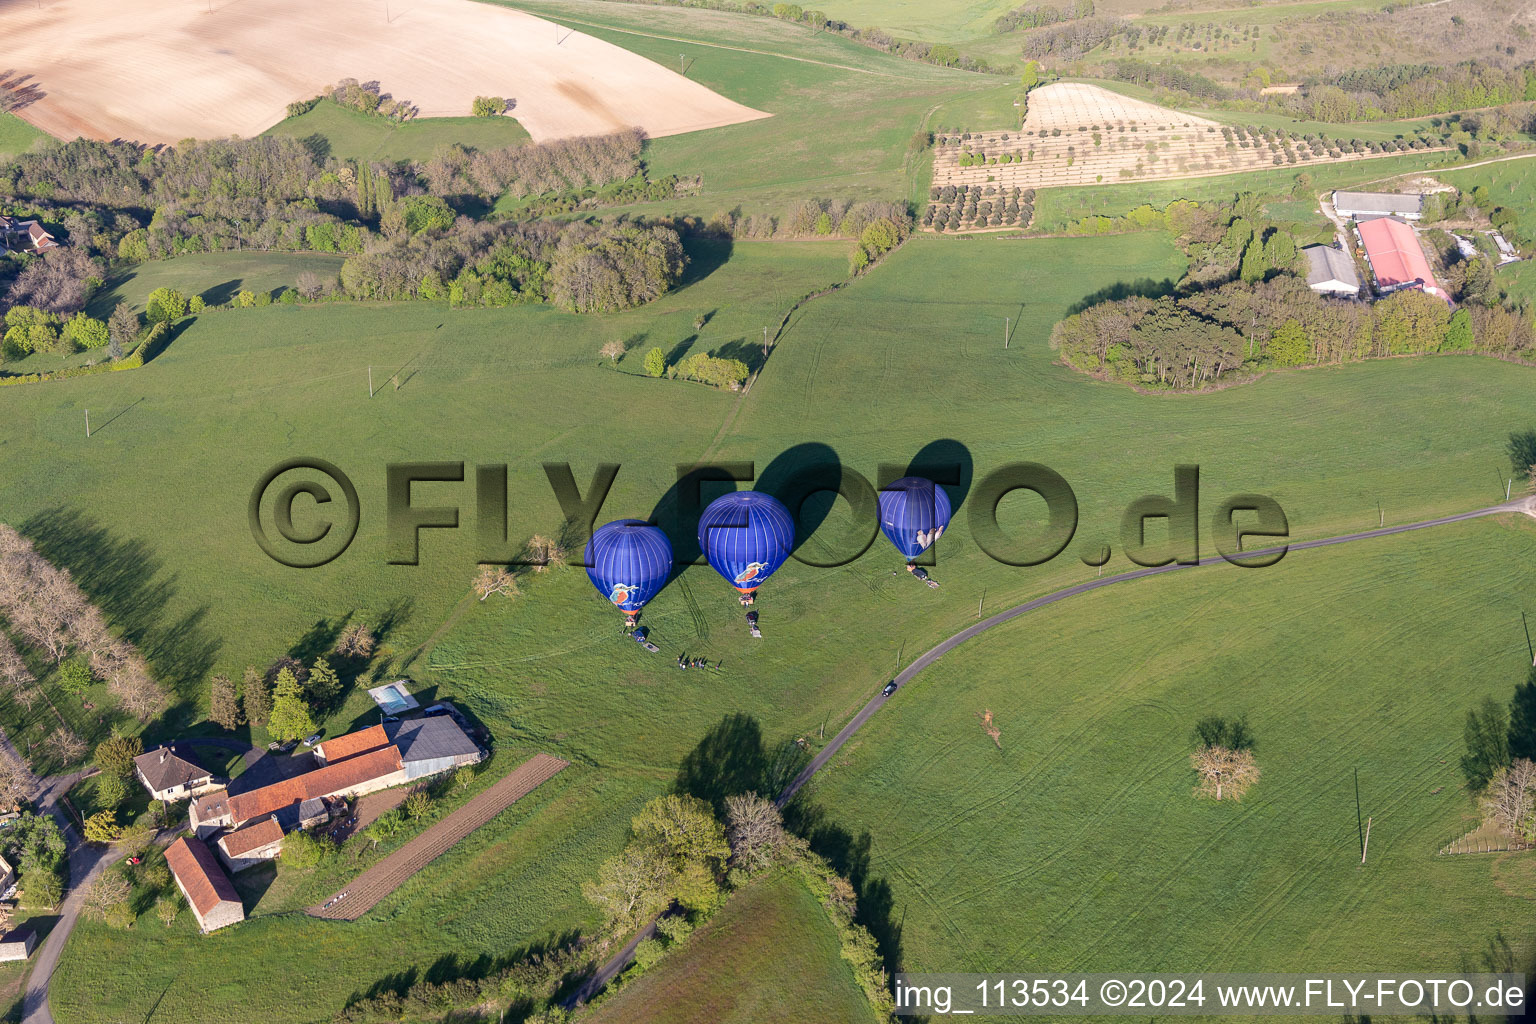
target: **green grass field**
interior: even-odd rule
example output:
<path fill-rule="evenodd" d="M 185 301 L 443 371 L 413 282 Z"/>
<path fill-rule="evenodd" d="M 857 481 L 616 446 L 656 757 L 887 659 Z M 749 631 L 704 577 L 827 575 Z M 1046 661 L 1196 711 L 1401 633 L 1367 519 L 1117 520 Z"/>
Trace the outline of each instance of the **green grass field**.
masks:
<path fill-rule="evenodd" d="M 864 279 L 797 312 L 753 388 L 743 397 L 625 374 L 647 349 L 737 351 L 745 357 L 793 299 L 845 274 L 847 243 L 750 243 L 696 250 L 691 282 L 648 308 L 581 318 L 541 308 L 451 311 L 429 303 L 277 307 L 207 315 L 187 325 L 163 354 L 139 371 L 0 391 L 6 460 L 51 470 L 0 478 L 0 518 L 20 524 L 132 633 L 181 700 L 154 736 L 196 727 L 205 711 L 207 675 L 263 663 L 347 618 L 397 621 L 383 642 L 376 676 L 409 675 L 428 696 L 451 696 L 490 727 L 506 765 L 537 749 L 568 757 L 573 767 L 352 926 L 278 914 L 296 892 L 249 893 L 258 920 L 207 939 L 147 919 L 129 933 L 83 924 L 57 974 L 52 1005 L 63 1024 L 169 1015 L 190 1022 L 226 1020 L 233 1012 L 323 1018 L 388 974 L 427 967 L 443 953 L 503 955 L 523 943 L 593 921 L 578 887 L 619 846 L 640 803 L 667 788 L 680 758 L 728 711 L 756 715 L 769 739 L 834 730 L 907 659 L 989 611 L 1094 574 L 1074 556 L 1103 539 L 1118 549 L 1119 512 L 1138 495 L 1170 492 L 1175 462 L 1199 462 L 1206 507 L 1230 493 L 1260 490 L 1282 502 L 1297 536 L 1318 536 L 1472 508 L 1502 498 L 1502 437 L 1529 420 L 1530 369 L 1480 358 L 1399 360 L 1277 375 L 1211 395 L 1148 398 L 1055 365 L 1045 338 L 1063 312 L 1117 285 L 1178 279 L 1183 261 L 1162 235 L 1091 239 L 915 238 Z M 597 461 L 622 463 L 602 518 L 651 515 L 676 477 L 676 466 L 707 458 L 754 461 L 761 476 L 831 456 L 869 476 L 941 439 L 980 476 L 1012 460 L 1045 461 L 1072 483 L 1083 514 L 1076 541 L 1063 557 L 1035 569 L 1008 568 L 982 556 L 961 516 L 941 545 L 937 592 L 910 583 L 884 541 L 841 570 L 787 564 L 760 599 L 765 639 L 747 638 L 733 593 L 705 567 L 687 569 L 645 611 L 662 655 L 619 640 L 617 619 L 577 569 L 524 577 L 520 600 L 477 602 L 467 593 L 476 551 L 470 484 L 418 484 L 417 503 L 461 505 L 464 530 L 423 532 L 420 566 L 386 565 L 383 511 L 384 465 L 414 459 L 510 464 L 512 541 L 553 529 L 560 516 L 538 463 L 569 460 L 583 489 Z M 269 465 L 296 454 L 325 457 L 354 477 L 362 500 L 362 529 L 349 552 L 320 570 L 289 570 L 265 559 L 249 536 L 245 509 L 252 484 Z M 1498 659 L 1514 649 L 1518 615 L 1482 614 L 1476 627 L 1405 601 L 1401 629 L 1455 650 L 1461 636 L 1499 636 Z M 1427 689 L 1402 691 L 1416 750 L 1455 748 L 1463 706 Z M 1197 589 L 1172 601 L 1185 636 L 1242 604 L 1198 589 L 1216 573 L 1148 586 Z M 1092 689 L 1105 662 L 1141 665 L 1140 633 L 1055 677 L 1051 685 Z M 1287 899 L 1288 860 L 1253 847 L 1254 900 Z M 1238 647 L 1193 642 L 1175 649 L 1206 679 L 1229 678 Z M 1516 566 L 1527 537 L 1486 532 L 1476 566 Z M 981 884 L 1018 870 L 1016 847 L 993 859 L 973 848 L 966 870 Z M 1252 930 L 1257 952 L 1311 940 L 1281 916 Z M 1295 564 L 1344 567 L 1333 586 L 1391 594 L 1341 554 Z M 932 911 L 912 905 L 911 963 L 934 950 Z M 1174 929 L 1165 946 L 1169 962 L 1197 962 L 1207 947 Z M 847 512 L 840 502 L 805 554 L 837 548 Z M 353 691 L 327 731 L 371 720 L 372 704 Z M 1401 910 L 1445 921 L 1459 905 L 1427 894 Z M 678 673 L 671 656 L 684 651 L 724 663 L 716 673 Z M 944 747 L 907 733 L 906 754 L 944 766 Z M 78 425 L 84 407 L 121 415 L 86 441 Z M 615 338 L 632 344 L 617 370 L 598 364 L 597 348 Z M 1006 528 L 1024 531 L 1030 506 L 1015 496 L 999 512 Z M 1359 655 L 1362 631 L 1344 619 L 1335 658 Z M 1182 854 L 1152 848 L 1143 876 L 1173 869 Z M 1423 828 L 1454 825 L 1454 796 L 1445 794 Z M 368 399 L 366 367 L 405 379 Z M 1011 712 L 1003 727 L 1074 739 Z M 1344 679 L 1379 671 L 1358 657 L 1332 669 Z M 934 781 L 973 785 L 959 765 L 933 771 Z M 1274 791 L 1294 800 L 1276 750 Z M 863 739 L 832 770 L 838 780 L 863 752 Z M 989 919 L 964 922 L 965 936 L 1003 927 Z M 983 708 L 970 698 L 945 712 L 966 718 Z M 192 989 L 176 982 L 189 970 L 215 981 Z M 1056 856 L 1077 871 L 1095 869 L 1068 849 Z M 877 835 L 880 870 L 902 882 Z M 690 341 L 695 316 L 713 311 L 702 338 Z M 1346 680 L 1325 696 L 1336 703 L 1352 692 Z M 1003 317 L 1015 322 L 1009 349 L 1002 348 Z M 1186 782 L 1164 779 L 1182 801 Z"/>
<path fill-rule="evenodd" d="M 839 937 L 823 909 L 801 880 L 787 871 L 765 876 L 732 896 L 729 902 L 678 951 L 646 974 L 632 981 L 585 1019 L 593 1024 L 756 1024 L 761 1021 L 856 1024 L 876 1019 L 840 954 Z"/>
<path fill-rule="evenodd" d="M 440 145 L 456 142 L 475 149 L 492 149 L 521 144 L 530 137 L 514 117 L 482 118 L 471 117 L 423 118 L 400 124 L 344 108 L 326 98 L 305 114 L 285 119 L 266 131 L 270 135 L 287 135 L 302 139 L 318 136 L 325 140 L 328 154 L 344 160 L 375 161 L 427 160 Z"/>
<path fill-rule="evenodd" d="M 1433 969 L 1457 963 L 1529 971 L 1536 878 L 1529 854 L 1443 857 L 1436 850 L 1475 826 L 1457 765 L 1465 711 L 1485 694 L 1504 701 L 1529 667 L 1516 596 L 1536 551 L 1536 522 L 1513 517 L 1321 551 L 1293 553 L 1276 568 L 1251 572 L 1224 566 L 1109 589 L 1032 614 L 964 646 L 908 687 L 877 716 L 814 794 L 825 805 L 847 809 L 844 827 L 874 833 L 873 872 L 890 880 L 904 914 L 904 953 L 910 969 L 1079 971 L 1138 970 L 1308 971 Z M 1206 714 L 1248 717 L 1262 778 L 1242 803 L 1195 800 L 1188 760 L 1194 723 Z M 1352 780 L 1358 768 L 1362 814 L 1373 819 L 1367 861 L 1362 867 Z M 1513 966 L 1481 962 L 1503 939 L 1518 952 Z M 984 734 L 977 716 L 992 711 L 1002 749 Z"/>
<path fill-rule="evenodd" d="M 45 138 L 46 134 L 33 127 L 32 125 L 11 113 L 0 113 L 0 156 L 13 155 L 27 151 L 37 140 Z"/>
<path fill-rule="evenodd" d="M 188 255 L 132 265 L 125 271 L 108 279 L 92 298 L 86 311 L 99 318 L 106 318 L 119 302 L 127 301 L 137 311 L 143 311 L 149 293 L 160 287 L 176 289 L 188 296 L 201 295 L 210 306 L 228 303 L 241 289 L 274 295 L 295 285 L 299 275 L 308 270 L 325 280 L 335 280 L 339 273 L 344 257 L 321 253 L 295 253 L 243 251 Z"/>

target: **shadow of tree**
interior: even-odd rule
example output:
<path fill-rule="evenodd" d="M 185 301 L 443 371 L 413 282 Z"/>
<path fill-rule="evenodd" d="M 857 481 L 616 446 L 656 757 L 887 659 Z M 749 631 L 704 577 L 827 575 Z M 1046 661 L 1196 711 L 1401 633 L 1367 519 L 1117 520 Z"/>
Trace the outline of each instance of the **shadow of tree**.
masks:
<path fill-rule="evenodd" d="M 742 712 L 726 716 L 704 736 L 696 747 L 682 759 L 674 783 L 675 793 L 697 797 L 712 805 L 717 816 L 724 816 L 726 797 L 752 791 L 765 795 L 768 763 L 759 724 L 755 718 Z"/>
<path fill-rule="evenodd" d="M 160 576 L 163 564 L 150 546 L 140 540 L 120 538 L 74 508 L 57 507 L 36 514 L 20 525 L 19 531 L 31 539 L 39 553 L 60 569 L 67 569 L 85 594 L 99 607 L 119 633 L 141 650 L 158 680 L 172 692 L 172 706 L 153 729 L 154 733 L 175 735 L 192 723 L 198 706 L 197 693 L 211 669 L 223 643 L 203 626 L 210 607 L 206 604 L 191 609 L 173 621 L 166 621 L 165 612 L 176 594 L 175 577 Z"/>
<path fill-rule="evenodd" d="M 1176 292 L 1176 282 L 1169 277 L 1159 281 L 1144 277 L 1131 282 L 1118 282 L 1084 297 L 1069 307 L 1068 315 L 1077 313 L 1103 302 L 1116 301 L 1135 296 L 1139 296 L 1154 299 L 1172 295 Z"/>
<path fill-rule="evenodd" d="M 874 873 L 872 859 L 874 837 L 866 830 L 856 837 L 846 829 L 830 821 L 825 810 L 797 796 L 784 810 L 786 827 L 809 843 L 812 850 L 826 859 L 838 873 L 847 878 L 855 890 L 858 909 L 856 921 L 870 931 L 875 941 L 888 975 L 892 978 L 903 970 L 902 949 L 902 923 L 896 918 L 894 893 L 887 879 Z"/>

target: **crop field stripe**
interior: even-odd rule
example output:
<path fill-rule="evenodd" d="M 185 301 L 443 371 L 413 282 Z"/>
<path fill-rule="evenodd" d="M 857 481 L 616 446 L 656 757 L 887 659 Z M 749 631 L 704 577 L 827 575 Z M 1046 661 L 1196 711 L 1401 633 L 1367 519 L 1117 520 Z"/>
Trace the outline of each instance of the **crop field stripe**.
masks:
<path fill-rule="evenodd" d="M 1175 563 L 1145 568 L 1105 578 L 1100 578 L 1055 591 L 998 613 L 961 631 L 931 648 L 893 678 L 898 688 L 959 645 L 990 629 L 1034 610 L 1080 594 L 1141 578 L 1225 561 L 1225 555 L 1204 556 L 1192 565 Z M 1317 539 L 1241 553 L 1251 559 L 1279 552 L 1324 547 L 1466 521 L 1500 513 L 1521 512 L 1536 517 L 1536 500 L 1521 500 L 1435 519 L 1326 538 Z M 776 803 L 782 807 L 812 778 L 888 699 L 882 692 L 876 695 L 813 759 L 777 798 Z"/>
<path fill-rule="evenodd" d="M 356 920 L 414 875 L 470 834 L 489 822 L 504 810 L 568 766 L 564 760 L 541 752 L 463 806 L 366 870 L 340 891 L 349 894 L 344 904 L 327 907 L 322 904 L 306 909 L 311 916 L 337 920 Z"/>

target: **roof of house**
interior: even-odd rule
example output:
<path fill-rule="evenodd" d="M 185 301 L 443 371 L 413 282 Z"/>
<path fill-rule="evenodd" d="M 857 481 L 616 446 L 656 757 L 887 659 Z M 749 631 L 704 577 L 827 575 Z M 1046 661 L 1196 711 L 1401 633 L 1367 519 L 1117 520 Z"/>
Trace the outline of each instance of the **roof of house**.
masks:
<path fill-rule="evenodd" d="M 164 746 L 139 755 L 133 760 L 141 775 L 156 792 L 210 777 L 212 773 L 187 757 L 176 752 L 172 746 Z"/>
<path fill-rule="evenodd" d="M 198 822 L 207 822 L 226 816 L 230 811 L 228 803 L 229 795 L 227 790 L 221 789 L 203 795 L 194 800 L 192 806 L 192 814 Z"/>
<path fill-rule="evenodd" d="M 478 747 L 449 715 L 441 715 L 390 724 L 391 740 L 400 751 L 403 762 L 411 762 L 478 754 Z"/>
<path fill-rule="evenodd" d="M 167 863 L 199 915 L 205 915 L 223 902 L 240 903 L 240 897 L 212 851 L 203 842 L 180 837 L 168 847 L 165 854 Z"/>
<path fill-rule="evenodd" d="M 1413 230 L 1406 222 L 1392 218 L 1384 217 L 1361 222 L 1357 227 L 1378 284 L 1382 289 L 1419 283 L 1426 289 L 1438 293 L 1439 288 L 1422 248 Z"/>
<path fill-rule="evenodd" d="M 256 823 L 226 834 L 217 841 L 228 857 L 239 857 L 282 840 L 284 833 L 275 816 L 269 816 Z"/>
<path fill-rule="evenodd" d="M 354 756 L 388 746 L 391 741 L 381 723 L 369 728 L 335 737 L 318 745 L 317 749 L 326 762 L 333 764 Z"/>
<path fill-rule="evenodd" d="M 1346 191 L 1334 191 L 1333 200 L 1336 210 L 1348 210 L 1354 212 L 1379 214 L 1383 215 L 1409 213 L 1416 214 L 1422 211 L 1423 195 L 1416 194 L 1381 193 Z"/>
<path fill-rule="evenodd" d="M 1327 245 L 1312 245 L 1303 248 L 1309 262 L 1307 281 L 1310 286 L 1336 281 L 1358 289 L 1359 282 L 1354 263 L 1348 254 L 1337 248 Z"/>
<path fill-rule="evenodd" d="M 229 810 L 233 821 L 241 822 L 272 813 L 311 798 L 331 795 L 353 789 L 362 784 L 400 770 L 403 766 L 400 753 L 394 746 L 387 746 L 326 765 L 290 779 L 228 798 Z"/>

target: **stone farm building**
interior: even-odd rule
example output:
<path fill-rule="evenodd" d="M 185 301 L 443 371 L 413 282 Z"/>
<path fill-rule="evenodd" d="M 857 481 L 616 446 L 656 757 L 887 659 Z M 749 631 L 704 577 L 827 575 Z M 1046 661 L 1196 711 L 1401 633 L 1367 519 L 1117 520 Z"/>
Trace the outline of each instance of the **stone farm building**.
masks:
<path fill-rule="evenodd" d="M 1360 287 L 1359 278 L 1353 261 L 1349 253 L 1333 246 L 1320 244 L 1303 247 L 1303 251 L 1308 259 L 1307 283 L 1311 289 L 1322 294 L 1357 297 Z"/>
<path fill-rule="evenodd" d="M 1411 220 L 1419 220 L 1422 214 L 1424 196 L 1417 194 L 1381 193 L 1342 191 L 1335 191 L 1332 198 L 1335 210 L 1341 217 L 1361 219 L 1388 216 L 1393 216 Z"/>
<path fill-rule="evenodd" d="M 1436 279 L 1412 226 L 1394 217 L 1380 217 L 1358 222 L 1357 230 L 1375 281 L 1376 292 L 1383 295 L 1410 288 L 1416 288 L 1442 299 L 1448 298 Z"/>
<path fill-rule="evenodd" d="M 168 745 L 138 755 L 134 760 L 136 776 L 153 798 L 162 801 L 173 801 L 197 795 L 216 787 L 215 775 Z"/>
<path fill-rule="evenodd" d="M 280 851 L 284 833 L 276 815 L 272 815 L 234 831 L 224 833 L 215 843 L 220 857 L 231 872 L 236 873 L 277 857 Z"/>
<path fill-rule="evenodd" d="M 453 719 L 446 715 L 378 725 L 320 743 L 313 752 L 317 767 L 298 776 L 235 795 L 225 790 L 211 791 L 193 802 L 190 814 L 192 828 L 201 839 L 222 829 L 239 830 L 263 818 L 274 817 L 285 832 L 330 817 L 328 804 L 445 772 L 480 760 L 485 754 Z"/>
<path fill-rule="evenodd" d="M 165 856 L 168 865 L 204 933 L 239 922 L 244 919 L 243 905 L 230 879 L 209 847 L 200 840 L 180 837 L 167 848 Z"/>

